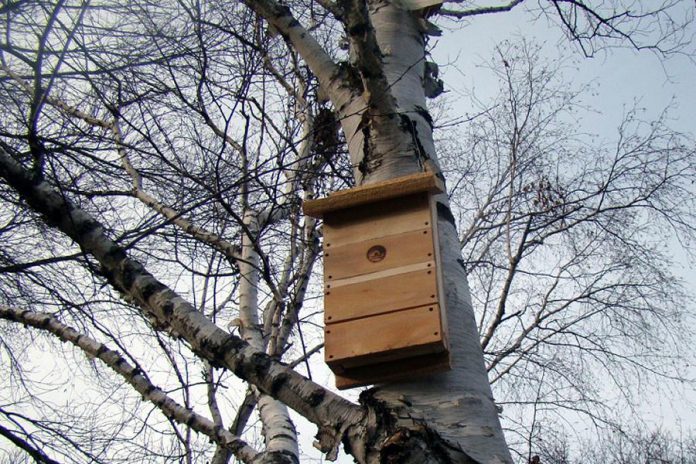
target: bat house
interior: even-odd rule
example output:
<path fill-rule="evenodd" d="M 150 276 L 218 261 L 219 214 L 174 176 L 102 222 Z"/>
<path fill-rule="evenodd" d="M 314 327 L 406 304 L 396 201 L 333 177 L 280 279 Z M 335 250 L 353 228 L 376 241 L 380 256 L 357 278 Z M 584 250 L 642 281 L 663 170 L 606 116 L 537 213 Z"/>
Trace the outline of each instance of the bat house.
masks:
<path fill-rule="evenodd" d="M 437 214 L 433 196 L 444 191 L 443 183 L 431 173 L 425 172 L 332 193 L 326 198 L 306 201 L 303 206 L 305 214 L 323 219 L 325 360 L 336 376 L 338 389 L 392 381 L 446 370 L 450 368 L 437 230 Z"/>

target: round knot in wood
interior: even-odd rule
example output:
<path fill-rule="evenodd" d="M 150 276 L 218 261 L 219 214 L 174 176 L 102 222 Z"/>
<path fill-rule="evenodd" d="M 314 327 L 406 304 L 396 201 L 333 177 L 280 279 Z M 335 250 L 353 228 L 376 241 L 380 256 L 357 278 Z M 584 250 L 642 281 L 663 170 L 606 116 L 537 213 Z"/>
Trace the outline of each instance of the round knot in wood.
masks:
<path fill-rule="evenodd" d="M 372 247 L 367 251 L 367 258 L 369 261 L 374 263 L 382 261 L 386 256 L 386 248 L 380 245 L 376 245 Z"/>

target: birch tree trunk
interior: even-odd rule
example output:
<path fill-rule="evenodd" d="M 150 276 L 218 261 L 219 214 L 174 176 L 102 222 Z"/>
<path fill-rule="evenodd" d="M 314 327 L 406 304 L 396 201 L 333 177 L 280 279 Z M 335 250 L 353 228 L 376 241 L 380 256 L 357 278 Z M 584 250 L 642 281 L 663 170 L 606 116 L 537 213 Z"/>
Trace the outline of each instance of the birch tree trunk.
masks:
<path fill-rule="evenodd" d="M 239 261 L 240 275 L 240 321 L 239 326 L 242 337 L 251 347 L 260 352 L 265 351 L 265 345 L 258 310 L 258 297 L 260 260 L 256 248 L 256 238 L 258 234 L 258 214 L 249 208 L 244 216 L 244 224 L 246 229 L 242 235 L 242 255 Z M 291 420 L 286 406 L 270 396 L 254 389 L 257 399 L 258 411 L 262 422 L 264 439 L 268 453 L 282 455 L 291 462 L 299 463 L 299 452 L 295 428 Z"/>
<path fill-rule="evenodd" d="M 423 11 L 409 11 L 388 0 L 346 0 L 339 3 L 349 43 L 351 61 L 349 66 L 337 67 L 285 7 L 267 0 L 245 3 L 281 32 L 308 64 L 331 100 L 343 127 L 357 183 L 362 184 L 380 181 L 424 170 L 431 170 L 441 177 L 432 135 L 432 119 L 425 107 L 426 59 Z M 502 431 L 486 372 L 470 299 L 465 270 L 461 264 L 459 243 L 446 194 L 437 198 L 438 221 L 453 368 L 450 372 L 415 381 L 381 386 L 371 393 L 372 398 L 405 419 L 401 425 L 412 431 L 416 422 L 423 420 L 453 447 L 464 451 L 457 462 L 503 463 L 512 462 Z M 419 447 L 431 445 L 402 435 L 392 435 L 387 440 L 399 450 L 399 462 L 442 462 L 432 450 L 425 453 Z M 356 455 L 360 462 L 375 462 L 385 458 L 371 455 L 370 447 L 365 445 L 366 456 Z"/>
<path fill-rule="evenodd" d="M 483 463 L 512 462 L 501 428 L 486 371 L 468 288 L 466 273 L 462 263 L 458 237 L 446 194 L 437 198 L 438 223 L 452 364 L 452 371 L 421 379 L 379 386 L 374 396 L 394 407 L 409 405 L 409 416 L 423 420 L 444 438 L 458 445 L 475 461 Z M 375 123 L 375 133 L 368 133 L 372 141 L 365 142 L 365 131 L 349 134 L 352 162 L 358 168 L 354 175 L 364 183 L 376 182 L 426 169 L 432 170 L 442 178 L 433 140 L 431 119 L 427 111 L 424 84 L 426 70 L 425 39 L 419 27 L 417 14 L 397 7 L 392 2 L 370 2 L 370 17 L 383 58 L 383 68 L 397 113 L 389 119 L 399 123 L 390 125 Z"/>

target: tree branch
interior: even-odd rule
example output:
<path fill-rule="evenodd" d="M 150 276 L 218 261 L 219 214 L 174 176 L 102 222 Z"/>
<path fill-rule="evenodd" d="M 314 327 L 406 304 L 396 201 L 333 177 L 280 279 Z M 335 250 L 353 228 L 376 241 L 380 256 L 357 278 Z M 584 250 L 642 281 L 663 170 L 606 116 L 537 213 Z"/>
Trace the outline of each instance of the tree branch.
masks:
<path fill-rule="evenodd" d="M 41 464 L 60 464 L 59 462 L 52 459 L 39 449 L 33 446 L 25 440 L 19 437 L 10 430 L 0 425 L 0 435 L 4 437 L 14 444 L 14 445 L 23 450 L 33 458 L 36 463 Z M 0 311 L 3 309 L 0 306 Z"/>
<path fill-rule="evenodd" d="M 101 266 L 101 272 L 112 286 L 126 298 L 139 306 L 150 319 L 155 329 L 167 331 L 186 340 L 196 354 L 210 361 L 213 366 L 224 366 L 265 393 L 283 402 L 318 426 L 327 439 L 322 442 L 322 451 L 331 452 L 339 446 L 346 429 L 362 420 L 364 410 L 311 381 L 264 353 L 256 351 L 238 337 L 223 331 L 182 297 L 154 277 L 138 262 L 128 257 L 124 249 L 106 236 L 103 226 L 86 212 L 78 208 L 45 181 L 35 182 L 27 171 L 16 162 L 4 149 L 0 148 L 0 175 L 33 209 L 41 214 L 46 223 L 60 230 L 76 242 L 86 252 L 95 257 Z"/>
<path fill-rule="evenodd" d="M 207 436 L 219 445 L 231 450 L 242 462 L 253 463 L 259 453 L 238 437 L 206 418 L 180 405 L 167 396 L 165 392 L 154 385 L 135 367 L 130 365 L 124 357 L 119 353 L 64 324 L 50 314 L 12 308 L 0 304 L 0 318 L 16 322 L 52 333 L 61 340 L 69 342 L 81 349 L 88 357 L 100 359 L 111 369 L 122 377 L 146 400 L 154 404 L 169 418 L 181 424 L 185 424 L 194 430 Z"/>

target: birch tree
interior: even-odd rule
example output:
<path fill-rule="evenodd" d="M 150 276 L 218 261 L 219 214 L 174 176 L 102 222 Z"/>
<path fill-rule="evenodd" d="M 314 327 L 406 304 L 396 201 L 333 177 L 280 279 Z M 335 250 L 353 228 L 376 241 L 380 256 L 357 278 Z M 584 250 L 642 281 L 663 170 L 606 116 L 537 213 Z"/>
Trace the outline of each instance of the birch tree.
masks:
<path fill-rule="evenodd" d="M 230 462 L 300 462 L 300 452 L 290 409 L 317 427 L 315 446 L 333 460 L 341 447 L 359 463 L 512 462 L 490 385 L 461 255 L 461 243 L 447 195 L 437 198 L 453 366 L 451 372 L 372 388 L 353 403 L 312 380 L 308 359 L 322 347 L 308 330 L 315 321 L 311 275 L 320 252 L 318 223 L 301 215 L 300 202 L 352 184 L 367 184 L 428 169 L 445 180 L 433 137 L 434 122 L 425 99 L 443 92 L 437 65 L 428 58 L 429 37 L 442 33 L 435 22 L 509 11 L 523 3 L 480 5 L 467 2 L 349 1 L 136 2 L 46 2 L 29 0 L 3 3 L 2 84 L 3 119 L 0 123 L 0 165 L 3 239 L 0 274 L 2 345 L 10 389 L 0 408 L 3 436 L 38 462 L 156 460 Z M 576 1 L 551 1 L 540 5 L 588 55 L 603 45 L 625 44 L 665 54 L 679 49 L 684 31 L 672 2 L 592 5 Z M 57 350 L 55 339 L 66 343 L 65 356 L 84 355 L 85 390 L 112 391 L 100 401 L 119 407 L 120 418 L 87 425 L 100 399 L 56 423 L 49 420 L 54 399 L 30 381 L 40 347 Z M 256 409 L 263 439 L 245 432 Z M 502 318 L 497 316 L 482 340 L 488 347 Z"/>

